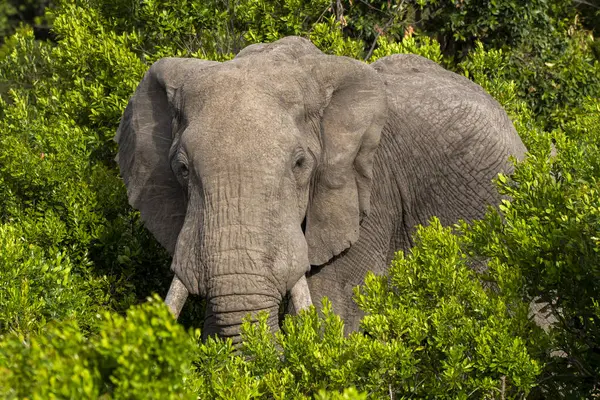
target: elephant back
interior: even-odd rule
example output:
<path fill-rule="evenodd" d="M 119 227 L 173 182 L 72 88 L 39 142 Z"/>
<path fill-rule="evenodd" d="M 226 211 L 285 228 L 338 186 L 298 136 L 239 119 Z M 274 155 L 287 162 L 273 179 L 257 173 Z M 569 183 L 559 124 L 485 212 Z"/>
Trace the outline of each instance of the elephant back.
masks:
<path fill-rule="evenodd" d="M 526 150 L 506 112 L 482 87 L 464 77 L 447 70 L 432 61 L 418 55 L 398 54 L 382 58 L 371 65 L 383 79 L 386 89 L 388 108 L 388 121 L 384 128 L 379 156 L 383 158 L 382 163 L 390 165 L 405 200 L 403 214 L 407 225 L 426 224 L 432 216 L 438 216 L 444 225 L 452 224 L 461 219 L 469 220 L 481 218 L 489 205 L 499 204 L 501 198 L 492 181 L 500 173 L 512 173 L 513 167 L 510 157 L 523 158 Z"/>

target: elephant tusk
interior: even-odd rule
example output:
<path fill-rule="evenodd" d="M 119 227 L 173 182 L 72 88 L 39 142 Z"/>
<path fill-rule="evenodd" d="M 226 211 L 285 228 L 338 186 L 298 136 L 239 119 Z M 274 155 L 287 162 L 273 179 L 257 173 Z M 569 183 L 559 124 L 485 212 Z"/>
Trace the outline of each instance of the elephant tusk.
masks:
<path fill-rule="evenodd" d="M 307 282 L 306 277 L 303 275 L 292 288 L 290 292 L 291 296 L 291 300 L 293 308 L 296 314 L 302 309 L 306 309 L 312 305 L 312 301 L 309 289 Z"/>
<path fill-rule="evenodd" d="M 184 305 L 189 293 L 185 286 L 179 279 L 175 274 L 165 300 L 166 304 L 173 315 L 177 319 Z"/>

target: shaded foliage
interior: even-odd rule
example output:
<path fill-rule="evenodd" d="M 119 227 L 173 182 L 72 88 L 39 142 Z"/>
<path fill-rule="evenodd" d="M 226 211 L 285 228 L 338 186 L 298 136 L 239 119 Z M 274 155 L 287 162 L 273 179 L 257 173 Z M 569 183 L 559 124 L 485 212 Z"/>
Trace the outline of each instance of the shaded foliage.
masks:
<path fill-rule="evenodd" d="M 34 30 L 36 38 L 40 40 L 48 39 L 50 35 L 51 21 L 45 15 L 46 8 L 53 6 L 53 0 L 5 0 L 0 3 L 0 42 L 15 32 L 19 26 L 24 24 L 31 26 Z"/>

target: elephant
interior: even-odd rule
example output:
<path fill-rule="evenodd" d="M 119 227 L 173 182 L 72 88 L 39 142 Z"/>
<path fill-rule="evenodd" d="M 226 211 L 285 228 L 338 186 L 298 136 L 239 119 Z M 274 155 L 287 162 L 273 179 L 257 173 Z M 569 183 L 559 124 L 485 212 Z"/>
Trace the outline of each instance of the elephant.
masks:
<path fill-rule="evenodd" d="M 307 39 L 292 36 L 270 43 L 249 45 L 230 61 L 218 62 L 187 58 L 163 58 L 151 65 L 126 107 L 115 138 L 118 144 L 117 160 L 131 206 L 139 210 L 145 225 L 172 256 L 171 269 L 175 275 L 165 302 L 177 317 L 189 293 L 207 299 L 203 336 L 216 335 L 239 343 L 242 319 L 249 313 L 269 312 L 268 324 L 274 331 L 278 329 L 278 311 L 283 299 L 291 298 L 290 312 L 304 308 L 327 295 L 335 312 L 344 319 L 347 332 L 359 329 L 361 313 L 352 299 L 353 288 L 363 282 L 367 271 L 384 274 L 396 250 L 410 250 L 415 227 L 437 216 L 444 225 L 481 218 L 489 207 L 502 200 L 492 181 L 500 172 L 512 173 L 511 156 L 521 160 L 527 151 L 504 109 L 477 84 L 421 56 L 405 54 L 390 55 L 370 64 L 342 56 L 324 54 Z"/>

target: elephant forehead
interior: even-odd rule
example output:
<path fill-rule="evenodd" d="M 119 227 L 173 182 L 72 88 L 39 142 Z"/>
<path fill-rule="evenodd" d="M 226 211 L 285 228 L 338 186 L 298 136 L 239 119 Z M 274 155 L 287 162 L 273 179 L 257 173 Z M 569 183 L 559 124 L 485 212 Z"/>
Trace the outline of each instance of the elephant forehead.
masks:
<path fill-rule="evenodd" d="M 199 163 L 207 163 L 202 169 L 212 168 L 214 166 L 223 167 L 222 163 L 233 164 L 270 166 L 280 168 L 280 164 L 286 160 L 298 145 L 299 134 L 293 118 L 287 113 L 272 107 L 266 108 L 260 105 L 262 98 L 251 94 L 247 94 L 237 101 L 217 102 L 206 107 L 192 117 L 182 135 L 182 142 L 191 158 L 197 158 Z"/>
<path fill-rule="evenodd" d="M 182 142 L 196 152 L 201 163 L 208 161 L 207 169 L 222 162 L 231 162 L 254 164 L 277 164 L 277 168 L 281 168 L 283 162 L 287 162 L 309 131 L 306 127 L 306 114 L 318 106 L 319 87 L 309 73 L 298 65 L 282 63 L 269 64 L 252 62 L 239 62 L 230 64 L 226 63 L 205 73 L 190 77 L 182 86 L 183 106 L 188 125 L 182 135 Z"/>
<path fill-rule="evenodd" d="M 241 145 L 245 137 L 252 142 L 247 143 L 251 145 L 262 138 L 272 144 L 277 144 L 278 138 L 282 139 L 279 144 L 286 143 L 289 139 L 285 133 L 293 135 L 297 133 L 298 122 L 305 120 L 305 115 L 318 105 L 318 89 L 309 78 L 305 79 L 306 73 L 289 74 L 279 70 L 244 70 L 240 68 L 226 68 L 186 82 L 183 87 L 183 112 L 190 125 L 201 127 L 208 140 L 216 134 L 225 144 L 228 139 L 235 140 L 236 145 Z"/>
<path fill-rule="evenodd" d="M 184 84 L 184 88 L 190 97 L 196 97 L 207 103 L 222 100 L 239 103 L 243 101 L 250 103 L 261 100 L 258 95 L 264 95 L 262 100 L 275 100 L 277 104 L 289 106 L 314 102 L 313 96 L 318 95 L 319 88 L 315 80 L 308 71 L 299 64 L 281 61 L 264 60 L 253 57 L 249 60 L 235 60 L 221 64 L 218 68 L 212 68 L 206 72 L 193 77 Z M 267 104 L 261 104 L 264 108 Z"/>

